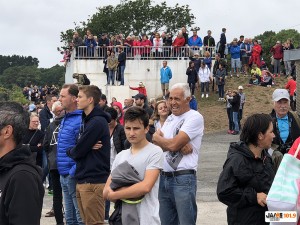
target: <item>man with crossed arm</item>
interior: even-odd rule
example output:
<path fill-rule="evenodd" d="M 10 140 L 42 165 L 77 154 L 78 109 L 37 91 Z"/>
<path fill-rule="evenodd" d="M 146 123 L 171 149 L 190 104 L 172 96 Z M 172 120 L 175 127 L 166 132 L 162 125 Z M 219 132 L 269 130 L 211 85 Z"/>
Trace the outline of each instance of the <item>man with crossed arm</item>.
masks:
<path fill-rule="evenodd" d="M 198 165 L 199 152 L 203 135 L 204 125 L 204 121 L 202 115 L 197 111 L 190 109 L 189 104 L 191 97 L 190 90 L 188 84 L 182 83 L 177 83 L 170 89 L 169 103 L 172 113 L 167 119 L 162 129 L 153 134 L 153 142 L 162 148 L 164 152 L 164 157 L 163 170 L 161 171 L 159 191 L 160 213 L 161 225 L 187 225 L 196 224 L 197 216 L 196 193 L 197 189 L 196 172 Z"/>

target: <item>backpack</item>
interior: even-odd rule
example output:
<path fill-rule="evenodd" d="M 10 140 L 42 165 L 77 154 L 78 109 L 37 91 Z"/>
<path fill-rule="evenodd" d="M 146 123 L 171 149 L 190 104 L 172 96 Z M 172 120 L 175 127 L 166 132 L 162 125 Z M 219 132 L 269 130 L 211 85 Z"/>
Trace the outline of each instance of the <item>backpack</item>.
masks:
<path fill-rule="evenodd" d="M 83 73 L 83 85 L 90 85 L 90 81 L 85 73 L 84 75 Z"/>

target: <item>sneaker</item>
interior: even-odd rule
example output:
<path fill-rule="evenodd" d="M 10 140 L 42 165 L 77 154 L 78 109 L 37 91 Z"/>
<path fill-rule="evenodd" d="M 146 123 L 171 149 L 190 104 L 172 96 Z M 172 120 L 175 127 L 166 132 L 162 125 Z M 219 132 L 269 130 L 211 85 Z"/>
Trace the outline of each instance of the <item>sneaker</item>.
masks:
<path fill-rule="evenodd" d="M 203 95 L 202 93 L 201 98 L 204 98 L 204 94 Z"/>
<path fill-rule="evenodd" d="M 238 75 L 240 74 L 235 75 L 237 76 L 237 78 L 241 77 Z"/>
<path fill-rule="evenodd" d="M 227 132 L 228 134 L 232 134 L 232 130 L 228 130 Z"/>
<path fill-rule="evenodd" d="M 208 96 L 210 95 L 206 94 L 206 98 L 210 97 Z"/>
<path fill-rule="evenodd" d="M 234 135 L 238 135 L 240 133 L 238 131 L 234 131 L 230 134 Z"/>
<path fill-rule="evenodd" d="M 45 217 L 54 217 L 55 216 L 53 208 L 51 210 L 45 214 Z"/>

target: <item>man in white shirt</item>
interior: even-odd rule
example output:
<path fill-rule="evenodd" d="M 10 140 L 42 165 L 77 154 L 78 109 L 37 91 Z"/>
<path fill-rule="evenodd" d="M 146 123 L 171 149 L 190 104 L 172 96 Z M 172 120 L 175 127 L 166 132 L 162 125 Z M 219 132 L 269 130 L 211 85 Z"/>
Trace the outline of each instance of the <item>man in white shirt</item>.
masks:
<path fill-rule="evenodd" d="M 162 225 L 172 224 L 173 225 L 187 225 L 196 224 L 197 214 L 196 196 L 197 186 L 196 172 L 198 165 L 199 154 L 204 128 L 204 121 L 202 115 L 197 111 L 190 109 L 189 104 L 191 97 L 190 90 L 188 84 L 182 83 L 178 83 L 173 85 L 170 91 L 169 102 L 172 113 L 167 119 L 162 129 L 157 131 L 153 136 L 153 142 L 162 148 L 164 152 L 164 157 L 163 170 L 160 177 L 159 197 L 160 207 L 160 217 Z"/>

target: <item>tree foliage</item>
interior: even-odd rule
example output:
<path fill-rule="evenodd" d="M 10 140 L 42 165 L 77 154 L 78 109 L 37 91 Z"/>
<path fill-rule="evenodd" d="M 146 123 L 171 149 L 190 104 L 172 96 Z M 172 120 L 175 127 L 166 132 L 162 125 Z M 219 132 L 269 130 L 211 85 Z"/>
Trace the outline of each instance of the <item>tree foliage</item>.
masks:
<path fill-rule="evenodd" d="M 15 67 L 10 67 L 6 69 L 0 77 L 0 82 L 2 86 L 8 88 L 12 88 L 14 84 L 20 87 L 23 87 L 27 85 L 39 83 L 40 82 L 41 72 L 36 66 L 13 66 Z"/>
<path fill-rule="evenodd" d="M 23 94 L 22 90 L 21 88 L 17 86 L 13 86 L 11 89 L 3 88 L 5 87 L 0 87 L 0 101 L 14 101 L 19 103 L 23 105 L 24 104 L 28 103 L 28 101 Z"/>
<path fill-rule="evenodd" d="M 282 30 L 277 33 L 273 31 L 266 31 L 262 34 L 256 36 L 255 39 L 263 41 L 262 42 L 263 54 L 263 58 L 269 67 L 270 65 L 270 56 L 271 58 L 270 50 L 276 43 L 276 41 L 281 41 L 281 43 L 283 43 L 289 38 L 291 38 L 293 41 L 299 41 L 300 39 L 300 34 L 297 30 L 293 29 L 290 29 L 286 30 Z M 297 44 L 297 42 L 293 44 L 296 48 L 298 43 Z"/>
<path fill-rule="evenodd" d="M 87 22 L 74 23 L 75 27 L 64 32 L 61 32 L 61 42 L 66 46 L 72 39 L 73 32 L 76 30 L 83 36 L 86 28 L 90 28 L 94 35 L 98 35 L 102 33 L 109 33 L 116 34 L 121 33 L 126 35 L 131 34 L 139 35 L 143 33 L 149 33 L 155 31 L 163 30 L 169 32 L 176 32 L 181 26 L 191 27 L 194 23 L 195 16 L 191 12 L 191 10 L 188 5 L 181 6 L 177 4 L 173 7 L 167 6 L 166 2 L 154 5 L 151 0 L 130 0 L 116 6 L 109 5 L 97 8 L 97 12 L 86 20 Z"/>
<path fill-rule="evenodd" d="M 57 65 L 47 69 L 43 68 L 40 69 L 41 73 L 41 74 L 39 83 L 42 85 L 47 85 L 45 84 L 51 85 L 53 84 L 57 86 L 62 86 L 63 83 L 64 85 L 65 71 L 65 67 Z"/>
<path fill-rule="evenodd" d="M 19 66 L 36 66 L 36 68 L 39 64 L 39 60 L 38 59 L 31 56 L 25 57 L 27 56 L 22 56 L 16 55 L 8 56 L 0 55 L 0 74 L 2 74 L 4 70 L 10 67 Z"/>

